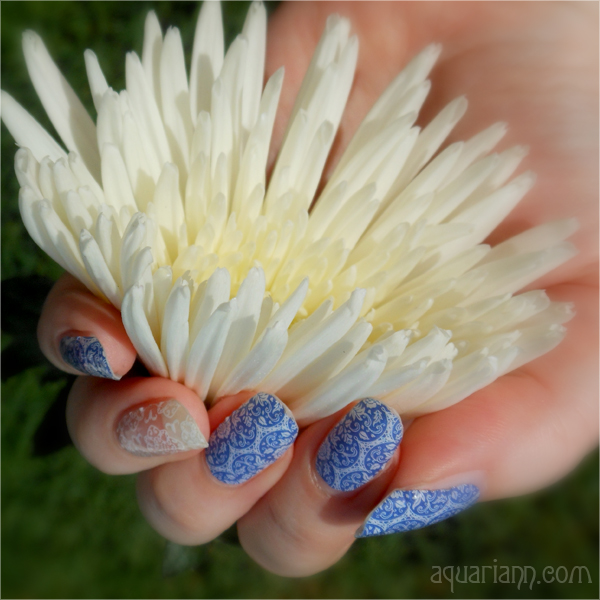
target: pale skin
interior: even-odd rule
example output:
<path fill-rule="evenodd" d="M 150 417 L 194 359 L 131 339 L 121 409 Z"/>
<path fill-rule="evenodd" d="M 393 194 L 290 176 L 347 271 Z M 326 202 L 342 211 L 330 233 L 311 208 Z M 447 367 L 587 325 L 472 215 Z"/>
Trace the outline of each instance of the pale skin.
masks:
<path fill-rule="evenodd" d="M 79 376 L 68 398 L 67 421 L 75 445 L 89 462 L 106 473 L 138 473 L 138 498 L 142 512 L 153 527 L 167 538 L 182 544 L 205 544 L 237 521 L 240 542 L 251 557 L 268 570 L 287 576 L 311 575 L 334 564 L 354 542 L 354 533 L 374 506 L 393 489 L 437 488 L 467 473 L 475 473 L 482 488 L 482 501 L 535 491 L 566 475 L 598 442 L 598 266 L 597 243 L 598 203 L 598 7 L 596 3 L 429 3 L 318 3 L 283 4 L 269 22 L 267 76 L 284 64 L 286 73 L 272 150 L 274 157 L 296 94 L 328 15 L 337 12 L 349 17 L 361 44 L 354 86 L 326 173 L 330 173 L 356 128 L 384 88 L 415 53 L 431 42 L 442 42 L 444 50 L 432 76 L 432 92 L 421 119 L 424 123 L 455 96 L 466 94 L 470 104 L 467 114 L 452 135 L 452 140 L 465 139 L 501 119 L 510 125 L 501 149 L 520 143 L 531 147 L 524 168 L 538 173 L 537 184 L 491 238 L 492 244 L 532 226 L 555 219 L 577 216 L 582 227 L 571 239 L 581 253 L 531 287 L 545 288 L 552 300 L 574 302 L 577 315 L 568 325 L 568 336 L 557 349 L 511 373 L 451 408 L 416 419 L 407 430 L 400 448 L 381 475 L 353 493 L 337 493 L 327 487 L 314 470 L 315 455 L 323 439 L 350 407 L 301 431 L 296 443 L 278 461 L 241 486 L 225 486 L 210 475 L 202 451 L 195 450 L 166 457 L 140 458 L 121 449 L 115 431 L 119 416 L 131 407 L 158 399 L 175 398 L 186 407 L 206 436 L 253 392 L 224 399 L 208 412 L 196 395 L 184 386 L 166 379 L 126 377 L 119 382 Z M 66 274 L 55 286 L 45 304 L 38 331 L 41 348 L 52 363 L 66 371 L 76 372 L 61 359 L 58 344 L 63 335 L 73 332 L 98 337 L 115 374 L 126 375 L 137 358 L 116 310 L 90 294 L 82 285 Z"/>

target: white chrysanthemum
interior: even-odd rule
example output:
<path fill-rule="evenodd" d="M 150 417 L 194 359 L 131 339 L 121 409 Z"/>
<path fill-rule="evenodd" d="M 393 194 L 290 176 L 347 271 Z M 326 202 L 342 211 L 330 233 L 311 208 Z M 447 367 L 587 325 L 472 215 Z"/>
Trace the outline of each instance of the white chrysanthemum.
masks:
<path fill-rule="evenodd" d="M 84 57 L 97 116 L 96 126 L 34 32 L 25 33 L 23 43 L 28 70 L 36 90 L 68 153 L 7 93 L 2 94 L 2 117 L 20 148 L 16 156 L 22 218 L 35 243 L 95 293 L 121 309 L 124 325 L 143 362 L 152 373 L 183 382 L 207 401 L 246 389 L 275 392 L 290 405 L 302 425 L 331 414 L 355 399 L 374 395 L 409 417 L 434 411 L 456 403 L 510 370 L 552 349 L 564 336 L 562 324 L 572 316 L 571 305 L 550 302 L 542 290 L 512 295 L 574 254 L 572 245 L 564 241 L 577 227 L 572 220 L 538 226 L 492 248 L 482 243 L 534 184 L 530 172 L 509 180 L 526 152 L 520 147 L 489 155 L 506 130 L 498 123 L 471 139 L 437 152 L 467 107 L 464 97 L 453 101 L 423 130 L 413 124 L 431 86 L 427 77 L 441 49 L 427 46 L 395 79 L 365 119 L 321 194 L 312 205 L 353 81 L 359 44 L 346 19 L 330 17 L 300 90 L 270 182 L 266 181 L 267 154 L 284 73 L 278 70 L 262 89 L 265 57 L 266 13 L 262 4 L 252 4 L 243 31 L 225 54 L 219 4 L 205 1 L 197 24 L 189 80 L 179 31 L 171 27 L 163 38 L 155 13 L 147 16 L 142 59 L 132 52 L 126 57 L 126 90 L 117 93 L 108 86 L 94 52 L 87 50 Z"/>

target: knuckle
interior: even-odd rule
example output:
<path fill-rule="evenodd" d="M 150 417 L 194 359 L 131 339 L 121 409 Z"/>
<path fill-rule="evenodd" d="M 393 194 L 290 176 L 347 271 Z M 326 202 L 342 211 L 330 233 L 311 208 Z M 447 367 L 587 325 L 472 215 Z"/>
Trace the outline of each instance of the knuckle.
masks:
<path fill-rule="evenodd" d="M 195 502 L 194 494 L 189 494 L 190 490 L 185 488 L 185 481 L 177 478 L 176 472 L 181 467 L 181 463 L 173 463 L 160 466 L 140 474 L 138 480 L 138 501 L 141 510 L 146 519 L 155 530 L 169 540 L 181 544 L 202 544 L 211 540 L 217 535 L 210 531 L 200 508 L 200 503 Z M 215 515 L 209 515 L 214 520 Z"/>
<path fill-rule="evenodd" d="M 323 570 L 323 562 L 318 551 L 318 545 L 307 527 L 303 527 L 285 507 L 280 507 L 275 503 L 268 501 L 263 504 L 258 511 L 252 511 L 238 522 L 238 533 L 241 545 L 251 558 L 268 571 L 280 576 L 291 577 L 308 576 Z"/>

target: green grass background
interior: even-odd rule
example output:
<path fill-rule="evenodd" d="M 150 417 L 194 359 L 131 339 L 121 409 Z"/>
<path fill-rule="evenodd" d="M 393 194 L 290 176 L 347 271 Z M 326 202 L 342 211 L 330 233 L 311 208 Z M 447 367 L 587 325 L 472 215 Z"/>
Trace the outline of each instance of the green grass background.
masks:
<path fill-rule="evenodd" d="M 448 598 L 598 598 L 598 456 L 589 457 L 571 476 L 553 488 L 530 497 L 478 505 L 467 513 L 433 527 L 408 534 L 358 541 L 338 565 L 319 575 L 294 581 L 269 574 L 245 557 L 232 531 L 205 547 L 188 549 L 166 544 L 140 517 L 134 497 L 134 476 L 109 477 L 88 466 L 68 442 L 64 426 L 64 398 L 69 381 L 41 359 L 35 340 L 35 323 L 48 284 L 61 270 L 31 242 L 20 221 L 17 205 L 18 186 L 13 171 L 14 142 L 2 126 L 2 275 L 3 283 L 2 484 L 2 597 L 21 598 L 273 598 L 277 597 L 336 598 Z M 53 131 L 29 82 L 20 48 L 21 31 L 30 27 L 43 35 L 50 52 L 94 115 L 87 85 L 82 52 L 89 47 L 95 49 L 110 85 L 119 90 L 124 87 L 124 53 L 132 49 L 141 52 L 144 16 L 153 7 L 164 27 L 170 24 L 180 26 L 189 56 L 198 4 L 183 2 L 2 2 L 2 86 Z M 491 582 L 489 569 L 486 583 L 449 584 L 432 582 L 433 566 L 531 565 L 540 576 L 545 566 L 587 566 L 593 583 L 554 583 L 529 586 Z M 223 5 L 228 42 L 241 28 L 248 3 L 238 2 Z"/>

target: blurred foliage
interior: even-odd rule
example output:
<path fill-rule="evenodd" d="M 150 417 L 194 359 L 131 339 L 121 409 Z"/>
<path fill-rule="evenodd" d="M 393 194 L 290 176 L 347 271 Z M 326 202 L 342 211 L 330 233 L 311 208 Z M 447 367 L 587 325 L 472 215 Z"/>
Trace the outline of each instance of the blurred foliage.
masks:
<path fill-rule="evenodd" d="M 233 529 L 205 547 L 188 548 L 166 543 L 144 523 L 135 503 L 135 482 L 132 476 L 109 477 L 88 466 L 70 444 L 64 421 L 64 406 L 72 378 L 58 372 L 43 359 L 35 341 L 35 326 L 44 297 L 61 270 L 29 240 L 18 215 L 18 186 L 13 171 L 14 142 L 2 127 L 2 277 L 3 281 L 2 486 L 2 597 L 75 598 L 293 598 L 392 598 L 397 597 L 430 598 L 575 598 L 598 597 L 598 459 L 594 455 L 560 485 L 531 497 L 480 505 L 458 517 L 421 531 L 357 542 L 345 558 L 325 573 L 299 580 L 284 579 L 265 572 L 242 552 Z M 42 35 L 50 51 L 93 115 L 91 99 L 86 83 L 83 52 L 89 46 L 96 51 L 109 83 L 118 90 L 124 86 L 124 53 L 132 49 L 141 52 L 143 24 L 147 10 L 155 9 L 163 26 L 179 25 L 189 55 L 198 5 L 190 2 L 142 2 L 2 2 L 2 85 L 48 129 L 53 131 L 29 82 L 20 49 L 21 31 L 30 27 Z M 487 583 L 450 584 L 432 582 L 433 566 L 532 565 L 540 576 L 545 566 L 587 566 L 593 583 L 522 585 L 493 583 L 488 573 Z M 246 1 L 223 4 L 228 43 L 241 28 L 247 7 Z"/>

